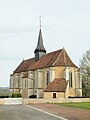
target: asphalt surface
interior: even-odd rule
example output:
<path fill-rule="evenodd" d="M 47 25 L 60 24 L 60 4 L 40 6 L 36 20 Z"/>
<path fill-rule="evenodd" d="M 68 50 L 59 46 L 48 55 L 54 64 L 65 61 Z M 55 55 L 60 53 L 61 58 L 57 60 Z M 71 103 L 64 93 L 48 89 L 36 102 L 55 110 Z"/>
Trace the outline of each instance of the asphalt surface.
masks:
<path fill-rule="evenodd" d="M 33 108 L 21 105 L 4 105 L 6 106 L 2 105 L 4 106 L 0 106 L 0 120 L 63 120 L 61 119 L 48 114 L 42 112 L 34 109 Z"/>

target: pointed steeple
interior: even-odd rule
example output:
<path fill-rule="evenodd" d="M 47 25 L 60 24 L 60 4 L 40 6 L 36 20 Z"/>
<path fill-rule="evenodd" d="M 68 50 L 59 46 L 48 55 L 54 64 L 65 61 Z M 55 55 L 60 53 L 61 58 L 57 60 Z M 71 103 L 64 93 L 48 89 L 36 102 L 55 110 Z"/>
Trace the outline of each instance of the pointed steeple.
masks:
<path fill-rule="evenodd" d="M 43 44 L 43 41 L 41 29 L 40 28 L 39 34 L 37 46 L 34 52 L 34 53 L 38 52 L 42 52 L 46 53 L 46 51 Z"/>
<path fill-rule="evenodd" d="M 45 48 L 44 48 L 42 35 L 41 28 L 40 28 L 38 40 L 37 46 L 34 52 L 35 54 L 35 60 L 38 61 L 42 55 L 44 55 L 46 52 Z"/>
<path fill-rule="evenodd" d="M 34 52 L 35 54 L 35 61 L 38 61 L 42 55 L 44 55 L 46 52 L 45 48 L 44 48 L 42 35 L 41 28 L 41 16 L 39 17 L 40 19 L 40 27 L 38 41 L 37 46 Z"/>

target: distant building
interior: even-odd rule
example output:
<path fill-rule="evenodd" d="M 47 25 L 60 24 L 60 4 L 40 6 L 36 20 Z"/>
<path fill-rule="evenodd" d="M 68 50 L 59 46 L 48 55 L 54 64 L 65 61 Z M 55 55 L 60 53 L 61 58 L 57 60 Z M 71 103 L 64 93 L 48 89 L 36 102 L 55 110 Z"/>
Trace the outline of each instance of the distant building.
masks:
<path fill-rule="evenodd" d="M 34 52 L 36 57 L 25 60 L 23 60 L 20 64 L 10 76 L 10 93 L 21 93 L 23 98 L 24 97 L 27 98 L 32 95 L 36 95 L 38 99 L 39 98 L 68 98 L 69 96 L 72 97 L 78 97 L 82 96 L 82 83 L 80 79 L 80 75 L 78 67 L 72 62 L 65 49 L 63 48 L 56 51 L 50 52 L 51 53 L 46 53 L 46 49 L 44 48 L 42 35 L 41 28 L 40 28 L 38 40 L 37 46 Z"/>

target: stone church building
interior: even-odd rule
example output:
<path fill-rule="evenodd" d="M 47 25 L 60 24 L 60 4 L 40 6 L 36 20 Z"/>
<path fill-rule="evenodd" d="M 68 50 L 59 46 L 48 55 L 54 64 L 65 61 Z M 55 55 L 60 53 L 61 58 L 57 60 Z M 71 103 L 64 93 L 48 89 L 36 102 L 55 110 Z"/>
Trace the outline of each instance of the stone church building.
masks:
<path fill-rule="evenodd" d="M 21 93 L 22 95 L 22 97 L 27 98 L 33 95 L 36 95 L 37 98 L 63 98 L 74 97 L 78 97 L 82 96 L 82 83 L 80 77 L 80 72 L 78 68 L 72 61 L 68 55 L 65 49 L 63 48 L 56 51 L 50 52 L 51 53 L 46 53 L 46 49 L 44 48 L 42 34 L 41 29 L 40 27 L 38 41 L 37 46 L 34 52 L 35 56 L 35 57 L 29 59 L 23 60 L 10 76 L 10 86 L 9 91 L 10 89 L 10 93 L 12 96 L 12 93 Z"/>

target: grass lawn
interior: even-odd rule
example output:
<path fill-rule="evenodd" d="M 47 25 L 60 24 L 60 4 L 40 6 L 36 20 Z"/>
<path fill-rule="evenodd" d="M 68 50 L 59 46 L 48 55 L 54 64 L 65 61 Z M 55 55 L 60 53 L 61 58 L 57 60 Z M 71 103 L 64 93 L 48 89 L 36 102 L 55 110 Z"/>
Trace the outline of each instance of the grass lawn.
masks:
<path fill-rule="evenodd" d="M 85 102 L 87 103 L 84 102 L 82 103 L 61 103 L 57 105 L 65 106 L 78 108 L 90 110 L 90 102 Z"/>

